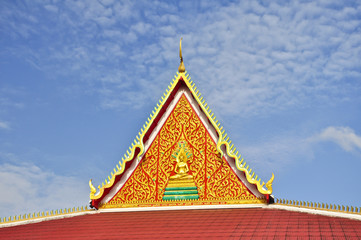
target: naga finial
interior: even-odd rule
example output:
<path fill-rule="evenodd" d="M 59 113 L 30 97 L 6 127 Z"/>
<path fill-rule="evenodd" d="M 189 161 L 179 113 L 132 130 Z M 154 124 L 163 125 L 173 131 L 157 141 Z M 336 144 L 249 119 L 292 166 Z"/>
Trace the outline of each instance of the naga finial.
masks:
<path fill-rule="evenodd" d="M 272 188 L 272 184 L 274 179 L 274 175 L 272 172 L 272 177 L 271 178 L 266 184 L 266 186 L 269 192 L 270 190 L 271 194 L 270 192 L 271 195 L 273 189 Z"/>
<path fill-rule="evenodd" d="M 94 196 L 96 192 L 96 190 L 92 183 L 92 179 L 90 179 L 89 184 L 90 189 L 91 189 L 90 194 L 90 198 L 91 200 Z"/>
<path fill-rule="evenodd" d="M 181 44 L 182 42 L 182 37 L 180 40 L 179 57 L 180 55 L 180 65 L 178 69 L 179 74 L 180 73 L 185 72 L 185 67 L 183 61 Z"/>

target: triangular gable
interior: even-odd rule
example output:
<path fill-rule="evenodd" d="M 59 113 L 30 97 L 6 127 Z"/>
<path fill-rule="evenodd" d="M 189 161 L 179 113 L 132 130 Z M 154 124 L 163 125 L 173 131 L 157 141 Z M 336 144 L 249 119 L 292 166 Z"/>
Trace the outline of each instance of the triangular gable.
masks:
<path fill-rule="evenodd" d="M 91 193 L 90 197 L 92 206 L 99 208 L 104 208 L 138 206 L 149 206 L 189 204 L 208 204 L 263 203 L 269 201 L 269 197 L 272 192 L 273 175 L 266 185 L 267 189 L 258 177 L 254 175 L 235 149 L 222 128 L 186 73 L 178 73 L 173 80 L 164 95 L 125 156 L 114 169 L 97 194 L 90 180 Z M 183 153 L 185 160 L 179 160 Z"/>

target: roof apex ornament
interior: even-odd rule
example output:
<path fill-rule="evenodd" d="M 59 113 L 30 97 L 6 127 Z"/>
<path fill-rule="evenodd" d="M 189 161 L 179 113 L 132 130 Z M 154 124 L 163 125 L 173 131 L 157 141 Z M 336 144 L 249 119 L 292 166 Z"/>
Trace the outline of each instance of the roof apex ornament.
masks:
<path fill-rule="evenodd" d="M 179 57 L 180 55 L 180 64 L 178 70 L 179 73 L 181 73 L 185 72 L 185 67 L 183 62 L 182 51 L 182 47 L 181 42 L 182 44 L 182 37 L 180 40 Z"/>

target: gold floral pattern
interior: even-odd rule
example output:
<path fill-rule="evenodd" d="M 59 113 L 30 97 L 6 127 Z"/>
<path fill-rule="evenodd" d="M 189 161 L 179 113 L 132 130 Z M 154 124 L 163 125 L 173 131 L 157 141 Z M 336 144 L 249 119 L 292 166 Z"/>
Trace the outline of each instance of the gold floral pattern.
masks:
<path fill-rule="evenodd" d="M 119 191 L 106 205 L 112 206 L 124 202 L 128 203 L 135 202 L 157 202 L 161 201 L 170 176 L 174 174 L 175 165 L 175 161 L 172 161 L 172 154 L 177 148 L 180 141 L 185 141 L 192 154 L 192 158 L 188 162 L 190 172 L 193 176 L 197 187 L 200 200 L 219 200 L 224 199 L 247 200 L 258 200 L 244 185 L 231 168 L 225 158 L 222 159 L 216 148 L 216 144 L 211 137 L 188 101 L 184 94 L 182 95 L 172 112 L 133 173 L 124 185 Z"/>

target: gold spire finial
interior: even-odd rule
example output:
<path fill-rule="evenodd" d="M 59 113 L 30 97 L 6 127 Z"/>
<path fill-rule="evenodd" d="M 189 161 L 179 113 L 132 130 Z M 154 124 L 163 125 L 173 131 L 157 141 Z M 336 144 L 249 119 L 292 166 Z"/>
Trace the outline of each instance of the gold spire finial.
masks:
<path fill-rule="evenodd" d="M 179 57 L 180 55 L 180 65 L 178 69 L 178 72 L 183 73 L 181 72 L 185 72 L 185 67 L 183 62 L 182 51 L 181 45 L 182 41 L 182 37 L 180 40 Z"/>

